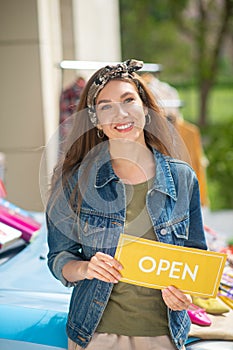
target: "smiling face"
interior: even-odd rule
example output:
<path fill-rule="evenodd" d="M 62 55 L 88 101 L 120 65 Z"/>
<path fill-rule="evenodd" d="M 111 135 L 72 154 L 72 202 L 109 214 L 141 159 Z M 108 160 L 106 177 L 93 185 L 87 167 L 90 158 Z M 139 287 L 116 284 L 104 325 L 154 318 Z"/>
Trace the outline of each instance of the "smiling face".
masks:
<path fill-rule="evenodd" d="M 99 123 L 97 126 L 99 129 L 103 129 L 104 134 L 110 139 L 119 139 L 121 138 L 139 142 L 145 145 L 144 133 L 143 129 L 145 124 L 145 116 L 148 112 L 146 107 L 143 106 L 143 103 L 134 85 L 129 82 L 118 80 L 110 80 L 100 92 L 96 100 L 96 110 Z"/>

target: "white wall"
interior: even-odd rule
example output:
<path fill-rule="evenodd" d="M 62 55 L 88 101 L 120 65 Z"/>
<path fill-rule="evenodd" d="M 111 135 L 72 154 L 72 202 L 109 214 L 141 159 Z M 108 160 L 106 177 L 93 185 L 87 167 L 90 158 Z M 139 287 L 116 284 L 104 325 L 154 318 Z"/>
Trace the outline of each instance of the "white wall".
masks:
<path fill-rule="evenodd" d="M 79 60 L 96 61 L 121 61 L 121 55 L 120 32 L 119 9 L 118 0 L 73 0 L 73 13 L 75 52 L 75 59 Z M 88 76 L 94 72 L 87 71 L 85 72 L 81 72 L 83 76 L 90 77 Z"/>
<path fill-rule="evenodd" d="M 0 71 L 1 77 L 0 94 L 1 98 L 0 109 L 0 151 L 6 155 L 6 162 L 5 183 L 7 191 L 7 198 L 16 204 L 30 210 L 44 210 L 40 192 L 39 179 L 40 162 L 44 147 L 58 123 L 58 102 L 60 90 L 60 78 L 61 74 L 58 64 L 62 57 L 60 47 L 59 0 L 48 1 L 44 0 L 0 0 L 0 54 L 1 60 Z M 48 164 L 50 167 L 52 158 L 51 154 Z"/>
<path fill-rule="evenodd" d="M 0 0 L 0 55 L 1 59 L 0 70 L 1 83 L 0 88 L 0 152 L 5 153 L 6 160 L 5 182 L 8 200 L 28 210 L 44 210 L 39 185 L 40 164 L 44 148 L 57 128 L 59 120 L 59 99 L 62 87 L 61 76 L 61 71 L 58 67 L 60 60 L 67 59 L 114 61 L 121 60 L 118 0 Z M 55 142 L 46 157 L 44 173 L 46 182 L 56 160 L 56 144 Z M 75 74 L 63 73 L 68 74 L 70 80 Z"/>
<path fill-rule="evenodd" d="M 38 184 L 39 180 L 39 168 L 41 153 L 42 155 L 41 147 L 44 143 L 44 126 L 42 105 L 39 46 L 37 11 L 37 4 L 35 0 L 23 0 L 19 1 L 15 0 L 0 0 L 0 55 L 1 59 L 0 72 L 1 77 L 0 92 L 1 101 L 0 106 L 0 151 L 5 153 L 6 157 L 6 164 L 5 183 L 9 200 L 28 209 L 37 210 L 41 209 L 41 204 L 40 193 Z"/>
<path fill-rule="evenodd" d="M 45 147 L 40 168 L 40 189 L 43 203 L 46 203 L 46 195 L 48 188 L 47 186 L 49 183 L 52 172 L 57 160 L 57 149 L 58 136 L 57 129 L 59 122 L 59 99 L 61 91 L 61 72 L 59 67 L 59 63 L 62 59 L 62 51 L 60 11 L 60 4 L 59 0 L 48 1 L 46 0 L 37 0 L 38 12 L 39 47 L 40 56 L 41 81 L 43 118 L 44 126 L 44 133 Z"/>

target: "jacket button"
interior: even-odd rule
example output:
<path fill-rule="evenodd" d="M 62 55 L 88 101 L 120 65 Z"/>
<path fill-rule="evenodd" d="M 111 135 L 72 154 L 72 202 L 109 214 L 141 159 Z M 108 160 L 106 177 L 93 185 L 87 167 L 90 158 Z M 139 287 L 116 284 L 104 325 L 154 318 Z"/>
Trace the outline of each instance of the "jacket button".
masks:
<path fill-rule="evenodd" d="M 161 232 L 160 230 L 161 235 L 166 235 L 167 234 L 167 230 L 165 229 L 161 229 Z"/>

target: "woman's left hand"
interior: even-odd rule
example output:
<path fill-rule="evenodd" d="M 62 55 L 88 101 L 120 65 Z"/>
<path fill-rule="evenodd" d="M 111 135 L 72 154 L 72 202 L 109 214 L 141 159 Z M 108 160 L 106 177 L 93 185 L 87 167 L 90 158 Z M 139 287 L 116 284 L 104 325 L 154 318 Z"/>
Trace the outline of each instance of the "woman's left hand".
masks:
<path fill-rule="evenodd" d="M 191 296 L 187 294 L 185 294 L 180 290 L 173 286 L 170 286 L 162 290 L 162 296 L 165 303 L 169 308 L 175 311 L 179 311 L 183 310 L 188 309 L 188 308 L 192 302 Z"/>

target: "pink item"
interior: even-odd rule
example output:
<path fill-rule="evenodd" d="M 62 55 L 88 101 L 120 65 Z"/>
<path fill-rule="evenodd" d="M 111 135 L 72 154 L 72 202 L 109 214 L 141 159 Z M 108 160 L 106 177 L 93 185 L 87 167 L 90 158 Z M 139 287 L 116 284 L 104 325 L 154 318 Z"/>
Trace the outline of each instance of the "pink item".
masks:
<path fill-rule="evenodd" d="M 5 198 L 7 193 L 6 194 L 6 189 L 4 184 L 2 180 L 0 178 L 0 198 Z"/>
<path fill-rule="evenodd" d="M 9 209 L 6 208 L 2 206 L 0 206 L 0 222 L 2 222 L 8 225 L 21 231 L 22 233 L 22 238 L 26 241 L 30 241 L 30 239 L 34 236 L 35 232 L 39 230 L 41 226 L 39 223 L 32 218 L 28 217 L 24 217 L 24 216 L 18 213 L 13 212 Z"/>
<path fill-rule="evenodd" d="M 189 307 L 189 308 L 187 311 L 189 316 L 192 323 L 195 324 L 202 326 L 210 326 L 212 322 L 211 321 L 207 315 L 204 309 L 200 308 L 197 306 L 193 304 L 192 303 Z"/>

